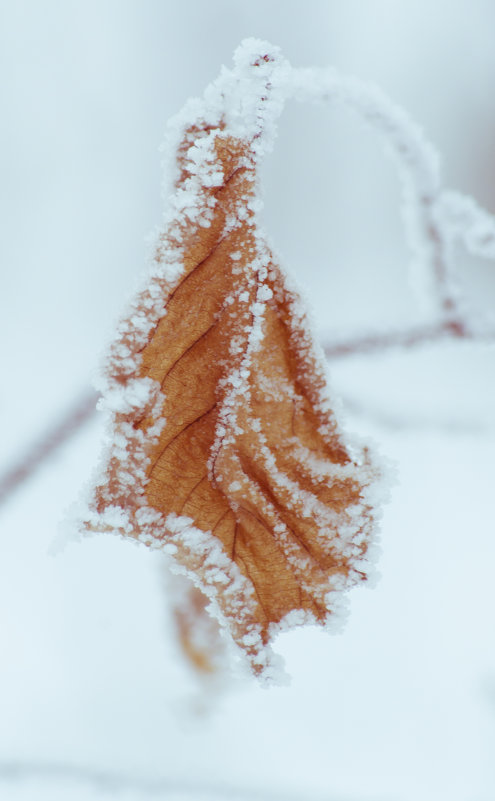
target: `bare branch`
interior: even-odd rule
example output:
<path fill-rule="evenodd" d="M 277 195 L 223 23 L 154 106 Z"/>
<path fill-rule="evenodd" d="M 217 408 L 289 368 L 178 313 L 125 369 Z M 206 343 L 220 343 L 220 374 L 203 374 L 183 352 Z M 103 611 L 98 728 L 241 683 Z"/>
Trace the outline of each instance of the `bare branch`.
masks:
<path fill-rule="evenodd" d="M 0 504 L 6 501 L 10 495 L 34 474 L 49 458 L 53 453 L 73 436 L 92 416 L 95 411 L 98 397 L 94 390 L 90 390 L 79 396 L 66 412 L 58 424 L 41 436 L 38 441 L 34 442 L 14 465 L 7 470 L 0 478 Z"/>
<path fill-rule="evenodd" d="M 148 779 L 85 767 L 55 762 L 44 762 L 2 761 L 0 765 L 0 782 L 17 783 L 28 781 L 66 783 L 70 781 L 79 784 L 88 785 L 97 791 L 113 794 L 132 791 L 152 797 L 167 798 L 172 792 L 175 798 L 183 797 L 188 800 L 194 797 L 199 801 L 212 801 L 212 799 L 230 801 L 275 801 L 323 801 L 322 796 L 305 792 L 304 796 L 292 793 L 242 788 L 224 784 L 211 784 L 160 778 Z"/>
<path fill-rule="evenodd" d="M 447 321 L 425 326 L 366 335 L 346 340 L 325 343 L 323 347 L 326 357 L 331 360 L 356 355 L 367 355 L 394 349 L 408 349 L 416 346 L 450 339 L 478 341 L 483 342 L 495 342 L 495 331 L 482 334 L 472 332 L 469 327 L 461 322 L 447 320 Z"/>

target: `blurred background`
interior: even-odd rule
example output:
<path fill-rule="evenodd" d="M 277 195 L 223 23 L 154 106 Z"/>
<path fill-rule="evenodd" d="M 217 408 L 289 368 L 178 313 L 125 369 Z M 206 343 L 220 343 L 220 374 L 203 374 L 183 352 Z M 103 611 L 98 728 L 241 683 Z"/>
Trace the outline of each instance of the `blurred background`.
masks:
<path fill-rule="evenodd" d="M 285 635 L 276 643 L 293 678 L 291 686 L 261 691 L 254 682 L 235 680 L 222 692 L 199 684 L 181 657 L 168 613 L 161 556 L 111 537 L 92 538 L 50 556 L 50 544 L 97 461 L 102 437 L 101 422 L 95 415 L 0 507 L 0 798 L 15 801 L 46 799 L 287 799 L 355 801 L 492 801 L 495 793 L 495 643 L 493 620 L 495 385 L 493 345 L 457 342 L 331 362 L 329 371 L 348 429 L 375 440 L 381 453 L 396 464 L 397 479 L 383 517 L 381 579 L 377 588 L 352 591 L 349 623 L 340 637 L 309 629 Z M 137 283 L 146 259 L 146 237 L 160 223 L 162 208 L 159 147 L 168 118 L 191 96 L 201 94 L 242 39 L 251 35 L 277 43 L 294 66 L 330 65 L 378 84 L 419 122 L 441 154 L 445 184 L 471 195 L 495 213 L 495 4 L 489 0 L 249 0 L 63 0 L 0 2 L 1 124 L 0 336 L 3 368 L 0 389 L 0 472 L 9 469 L 32 443 L 58 421 L 87 389 L 124 305 Z M 289 104 L 281 117 L 277 145 L 263 167 L 266 228 L 277 252 L 311 304 L 320 341 L 414 324 L 425 317 L 408 285 L 408 255 L 402 231 L 399 183 L 376 134 L 345 108 Z M 458 280 L 471 314 L 480 320 L 494 310 L 495 267 L 458 253 Z"/>

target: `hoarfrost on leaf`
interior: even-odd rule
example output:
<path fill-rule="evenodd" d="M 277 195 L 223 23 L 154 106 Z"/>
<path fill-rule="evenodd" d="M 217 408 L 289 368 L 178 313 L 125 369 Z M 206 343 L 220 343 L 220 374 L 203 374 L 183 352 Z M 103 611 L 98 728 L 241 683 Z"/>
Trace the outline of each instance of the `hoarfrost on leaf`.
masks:
<path fill-rule="evenodd" d="M 294 89 L 295 74 L 276 48 L 258 40 L 248 40 L 236 51 L 233 70 L 224 70 L 200 100 L 190 101 L 170 125 L 167 136 L 168 170 L 174 181 L 162 230 L 157 237 L 146 285 L 135 300 L 110 351 L 103 382 L 105 404 L 110 414 L 110 445 L 102 475 L 95 486 L 85 524 L 87 530 L 112 529 L 167 552 L 175 571 L 184 575 L 209 599 L 208 607 L 193 596 L 192 607 L 211 611 L 255 675 L 272 681 L 280 665 L 270 646 L 278 631 L 311 622 L 326 626 L 335 618 L 343 591 L 366 578 L 375 526 L 375 508 L 364 499 L 380 477 L 369 450 L 349 442 L 340 427 L 328 389 L 320 350 L 315 346 L 302 302 L 274 259 L 259 225 L 261 205 L 256 174 L 261 157 L 272 147 L 278 117 L 288 93 Z M 187 646 L 199 664 L 202 636 L 193 637 L 187 615 L 183 622 Z"/>

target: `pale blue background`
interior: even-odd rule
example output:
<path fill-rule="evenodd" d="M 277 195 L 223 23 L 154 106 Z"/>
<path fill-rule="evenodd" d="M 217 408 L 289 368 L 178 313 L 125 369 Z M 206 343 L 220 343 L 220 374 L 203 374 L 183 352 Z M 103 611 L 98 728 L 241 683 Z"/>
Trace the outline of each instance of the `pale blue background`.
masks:
<path fill-rule="evenodd" d="M 290 688 L 265 691 L 243 684 L 212 700 L 208 715 L 193 715 L 195 687 L 170 634 L 159 556 L 115 539 L 102 538 L 71 546 L 57 558 L 46 555 L 61 519 L 96 463 L 101 435 L 100 421 L 90 423 L 0 511 L 0 795 L 7 800 L 149 798 L 149 782 L 164 781 L 162 798 L 221 798 L 220 788 L 244 788 L 244 799 L 289 798 L 366 801 L 492 801 L 495 793 L 495 692 L 493 471 L 495 399 L 493 348 L 455 345 L 330 365 L 335 392 L 344 397 L 349 429 L 373 436 L 384 454 L 398 463 L 399 479 L 384 517 L 382 579 L 377 589 L 354 591 L 348 628 L 340 638 L 312 630 L 293 633 L 279 642 L 294 680 Z M 277 43 L 294 65 L 331 65 L 378 83 L 414 116 L 443 155 L 445 181 L 495 211 L 495 6 L 491 0 L 238 1 L 87 0 L 83 2 L 18 1 L 0 5 L 1 127 L 0 243 L 2 376 L 0 393 L 1 467 L 5 467 L 85 389 L 123 305 L 145 262 L 145 236 L 161 219 L 159 147 L 167 118 L 214 78 L 242 38 L 255 35 Z M 407 254 L 401 230 L 398 181 L 377 140 L 349 111 L 289 104 L 281 120 L 279 140 L 264 169 L 267 231 L 311 302 L 321 339 L 363 328 L 381 329 L 421 319 L 407 284 Z M 460 257 L 460 280 L 473 309 L 494 308 L 495 266 Z M 114 789 L 89 775 L 92 770 L 121 777 Z M 57 766 L 82 768 L 82 776 L 64 775 Z M 6 768 L 13 761 L 24 766 L 17 780 Z M 46 775 L 25 772 L 39 764 L 52 766 Z"/>

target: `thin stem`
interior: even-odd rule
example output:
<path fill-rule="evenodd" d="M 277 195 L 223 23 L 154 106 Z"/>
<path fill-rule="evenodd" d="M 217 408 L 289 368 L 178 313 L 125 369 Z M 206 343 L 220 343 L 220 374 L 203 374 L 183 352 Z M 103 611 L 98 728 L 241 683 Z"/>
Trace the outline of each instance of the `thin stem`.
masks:
<path fill-rule="evenodd" d="M 77 398 L 75 402 L 66 411 L 59 423 L 45 433 L 29 447 L 19 460 L 0 477 L 0 504 L 4 502 L 44 464 L 56 450 L 69 440 L 93 415 L 96 409 L 96 403 L 98 396 L 93 390 L 89 390 Z"/>
<path fill-rule="evenodd" d="M 419 126 L 378 87 L 349 76 L 341 75 L 334 69 L 310 69 L 292 70 L 293 95 L 300 100 L 315 100 L 338 101 L 350 107 L 383 137 L 398 167 L 403 187 L 403 214 L 408 242 L 413 254 L 413 264 L 415 272 L 420 264 L 429 268 L 428 282 L 432 287 L 436 299 L 437 311 L 446 319 L 453 320 L 460 319 L 455 290 L 452 281 L 452 252 L 449 229 L 435 212 L 438 199 L 441 194 L 438 156 L 432 145 L 428 142 Z"/>
<path fill-rule="evenodd" d="M 366 335 L 346 340 L 325 343 L 323 347 L 326 357 L 331 360 L 356 355 L 367 355 L 382 352 L 393 349 L 409 349 L 421 345 L 449 339 L 457 339 L 487 341 L 495 341 L 495 332 L 488 332 L 483 336 L 471 332 L 468 327 L 461 322 L 448 320 L 437 324 Z"/>

